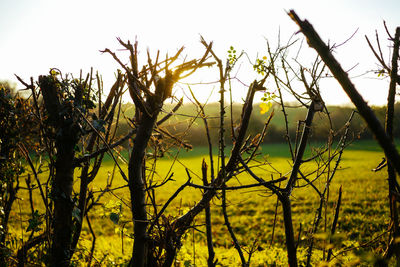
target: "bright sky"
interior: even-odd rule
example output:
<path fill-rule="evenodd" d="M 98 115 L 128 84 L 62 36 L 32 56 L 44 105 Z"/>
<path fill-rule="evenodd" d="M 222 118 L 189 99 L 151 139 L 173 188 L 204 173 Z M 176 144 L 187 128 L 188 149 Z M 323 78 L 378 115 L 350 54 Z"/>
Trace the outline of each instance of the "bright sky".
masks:
<path fill-rule="evenodd" d="M 206 0 L 200 1 L 160 0 L 147 1 L 123 0 L 72 0 L 68 1 L 48 0 L 0 0 L 0 15 L 0 79 L 16 80 L 12 75 L 17 74 L 25 79 L 48 73 L 50 68 L 55 67 L 78 76 L 80 69 L 85 73 L 90 71 L 91 65 L 102 74 L 106 87 L 111 84 L 117 65 L 108 54 L 102 54 L 98 51 L 106 48 L 115 49 L 119 48 L 116 37 L 134 41 L 136 36 L 144 54 L 148 47 L 154 53 L 158 48 L 162 54 L 172 54 L 182 46 L 186 47 L 185 54 L 191 58 L 199 55 L 204 51 L 199 41 L 200 34 L 208 41 L 214 41 L 214 50 L 222 59 L 232 44 L 238 52 L 244 50 L 253 58 L 266 52 L 266 38 L 274 45 L 280 28 L 282 40 L 287 40 L 298 28 L 286 14 L 285 10 L 294 9 L 302 19 L 306 18 L 311 22 L 324 40 L 339 43 L 343 42 L 359 27 L 356 36 L 336 53 L 344 68 L 348 69 L 359 63 L 350 75 L 355 76 L 377 67 L 376 62 L 365 41 L 365 33 L 374 40 L 376 28 L 384 40 L 385 34 L 382 21 L 386 20 L 389 30 L 393 33 L 396 26 L 400 26 L 400 5 L 397 0 L 343 0 L 329 1 L 317 0 L 244 1 Z M 388 82 L 372 79 L 368 77 L 358 78 L 353 81 L 370 104 L 385 104 Z M 344 104 L 349 102 L 348 98 L 337 85 L 333 83 L 324 89 L 323 94 L 328 104 Z M 243 70 L 243 75 L 239 72 L 240 79 L 248 85 L 255 78 Z M 387 52 L 387 42 L 383 42 L 383 51 Z M 203 77 L 205 82 L 213 78 Z M 244 70 L 252 67 L 243 65 Z M 198 93 L 206 95 L 206 91 Z M 126 54 L 120 57 L 126 59 Z"/>

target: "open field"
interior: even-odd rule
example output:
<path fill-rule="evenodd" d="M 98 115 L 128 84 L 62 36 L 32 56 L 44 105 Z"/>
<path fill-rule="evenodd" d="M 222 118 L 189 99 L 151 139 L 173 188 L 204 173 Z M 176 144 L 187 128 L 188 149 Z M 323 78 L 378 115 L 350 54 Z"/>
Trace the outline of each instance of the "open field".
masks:
<path fill-rule="evenodd" d="M 328 237 L 323 233 L 330 230 L 339 188 L 342 185 L 343 195 L 335 241 L 332 246 L 336 263 L 347 265 L 361 263 L 370 264 L 374 254 L 381 254 L 387 238 L 386 231 L 388 227 L 389 215 L 387 193 L 386 169 L 376 173 L 371 171 L 382 159 L 383 153 L 373 141 L 357 141 L 345 150 L 340 167 L 331 185 L 327 204 L 322 212 L 323 218 L 320 226 L 313 258 L 315 264 L 320 262 L 324 253 L 323 249 Z M 287 261 L 284 242 L 283 220 L 281 206 L 277 208 L 274 237 L 272 237 L 277 199 L 263 188 L 227 192 L 228 207 L 231 223 L 240 242 L 248 251 L 254 243 L 256 250 L 252 257 L 251 266 L 285 266 Z M 95 258 L 109 265 L 116 265 L 129 260 L 132 247 L 130 213 L 127 205 L 129 193 L 126 187 L 105 194 L 101 201 L 102 205 L 96 206 L 90 213 L 91 222 L 96 236 L 96 247 Z M 172 194 L 187 180 L 186 168 L 190 169 L 194 184 L 201 184 L 201 164 L 203 157 L 208 161 L 206 148 L 197 148 L 189 152 L 179 151 L 179 161 L 174 161 L 171 155 L 158 160 L 154 182 L 161 181 L 173 172 L 173 180 L 156 190 L 157 203 L 165 203 Z M 312 188 L 295 188 L 292 198 L 293 219 L 295 234 L 298 239 L 299 262 L 304 264 L 309 235 L 319 202 L 319 198 Z M 206 266 L 207 250 L 203 214 L 196 219 L 196 230 L 190 231 L 186 237 L 176 262 L 178 266 Z M 239 258 L 224 224 L 219 199 L 215 199 L 211 208 L 213 220 L 213 234 L 216 256 L 221 266 L 239 266 Z M 291 166 L 285 144 L 265 144 L 260 151 L 273 167 L 266 165 L 252 170 L 262 177 L 268 180 L 272 175 L 276 178 L 287 173 Z M 14 208 L 11 217 L 13 221 L 11 232 L 18 236 L 24 233 L 24 239 L 29 235 L 24 231 L 28 225 L 29 204 L 27 190 L 21 190 L 21 199 L 14 203 L 20 208 Z M 104 163 L 92 186 L 95 197 L 105 188 L 107 180 L 112 179 L 114 172 L 113 188 L 126 185 L 112 161 L 108 159 Z M 178 216 L 201 198 L 201 190 L 186 187 L 167 209 L 166 216 Z M 81 253 L 77 253 L 75 264 L 79 265 L 79 258 L 88 255 L 92 240 L 86 221 L 80 243 Z M 250 184 L 254 182 L 250 176 L 240 175 L 230 181 L 228 185 Z M 34 196 L 34 208 L 43 211 L 38 194 Z M 325 182 L 319 179 L 314 186 L 321 188 L 325 187 Z M 307 164 L 301 170 L 307 173 Z M 80 188 L 76 179 L 76 191 Z M 47 173 L 42 173 L 43 181 Z M 120 164 L 126 171 L 126 165 Z M 118 222 L 114 218 L 118 214 Z M 300 180 L 299 185 L 305 184 Z M 17 246 L 19 242 L 15 240 Z"/>

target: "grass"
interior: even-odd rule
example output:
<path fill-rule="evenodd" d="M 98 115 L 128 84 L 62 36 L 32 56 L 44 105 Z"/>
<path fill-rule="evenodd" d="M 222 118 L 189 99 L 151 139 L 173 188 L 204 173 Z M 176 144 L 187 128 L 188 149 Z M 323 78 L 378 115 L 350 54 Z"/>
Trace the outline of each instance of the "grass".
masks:
<path fill-rule="evenodd" d="M 369 265 L 376 254 L 381 254 L 387 237 L 384 233 L 388 227 L 389 217 L 386 174 L 384 170 L 380 172 L 370 171 L 382 160 L 383 154 L 374 141 L 357 141 L 346 149 L 339 170 L 333 180 L 323 214 L 324 219 L 321 224 L 313 259 L 314 265 L 321 261 L 326 245 L 327 236 L 322 233 L 330 231 L 339 186 L 343 187 L 343 197 L 333 250 L 337 257 L 333 260 L 342 265 L 361 264 Z M 252 266 L 286 265 L 286 256 L 282 212 L 279 205 L 274 235 L 272 239 L 276 200 L 276 196 L 271 195 L 269 191 L 260 188 L 227 192 L 228 204 L 228 212 L 233 227 L 240 243 L 244 245 L 244 250 L 249 250 L 251 245 L 255 244 L 256 251 L 252 256 Z M 111 266 L 126 262 L 129 258 L 132 246 L 132 226 L 129 205 L 129 191 L 124 188 L 111 193 L 106 193 L 99 206 L 92 211 L 90 217 L 96 236 L 96 245 L 95 258 Z M 159 160 L 153 181 L 158 183 L 173 173 L 173 180 L 156 190 L 157 203 L 163 204 L 187 179 L 185 168 L 190 168 L 194 183 L 201 184 L 201 163 L 204 157 L 208 163 L 207 148 L 197 148 L 189 152 L 179 151 L 179 160 L 174 161 L 173 154 Z M 292 197 L 293 217 L 296 238 L 299 240 L 298 247 L 300 263 L 304 263 L 311 229 L 319 202 L 318 196 L 310 187 L 294 189 Z M 207 254 L 203 213 L 195 220 L 196 228 L 187 233 L 177 259 L 176 266 L 206 266 Z M 239 266 L 239 258 L 233 246 L 222 217 L 220 199 L 214 198 L 211 208 L 213 221 L 213 235 L 218 262 L 223 266 Z M 270 144 L 262 146 L 261 153 L 275 169 L 266 164 L 253 170 L 267 180 L 272 174 L 276 178 L 289 172 L 291 167 L 286 144 Z M 11 227 L 11 231 L 15 236 L 26 239 L 30 233 L 26 233 L 29 218 L 28 193 L 24 190 L 13 208 Z M 183 213 L 195 204 L 201 198 L 201 190 L 186 187 L 171 204 L 165 215 L 175 217 Z M 95 193 L 106 187 L 106 182 L 114 176 L 113 187 L 126 185 L 111 160 L 107 159 L 103 165 L 91 188 Z M 77 266 L 89 253 L 92 237 L 85 222 L 80 245 L 80 251 L 75 258 Z M 230 181 L 230 185 L 255 183 L 249 175 L 240 175 Z M 35 194 L 34 199 L 35 209 L 43 211 L 39 196 Z M 118 223 L 114 223 L 110 218 L 112 213 L 120 215 Z M 321 189 L 325 186 L 325 181 L 318 181 L 314 185 Z M 305 173 L 313 166 L 309 164 L 301 168 Z M 74 189 L 79 190 L 78 178 Z M 348 248 L 348 252 L 337 254 Z M 370 246 L 362 247 L 370 241 Z M 126 172 L 126 165 L 122 164 L 123 168 Z M 151 160 L 147 164 L 151 168 Z"/>

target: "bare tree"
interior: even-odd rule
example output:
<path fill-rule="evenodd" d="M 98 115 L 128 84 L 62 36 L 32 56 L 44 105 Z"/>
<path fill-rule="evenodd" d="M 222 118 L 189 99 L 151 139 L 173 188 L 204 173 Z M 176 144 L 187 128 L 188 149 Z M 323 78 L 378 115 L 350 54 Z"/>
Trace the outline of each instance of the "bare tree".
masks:
<path fill-rule="evenodd" d="M 131 196 L 132 213 L 132 217 L 134 224 L 134 243 L 132 255 L 131 266 L 148 266 L 154 264 L 155 259 L 152 259 L 152 251 L 149 251 L 149 236 L 147 230 L 149 222 L 147 212 L 146 194 L 148 191 L 148 182 L 146 181 L 145 166 L 145 152 L 149 141 L 157 125 L 158 116 L 165 100 L 172 97 L 172 88 L 178 80 L 193 73 L 197 69 L 204 66 L 209 66 L 212 64 L 206 62 L 209 51 L 208 48 L 201 59 L 184 62 L 173 69 L 169 66 L 177 60 L 183 49 L 181 49 L 171 58 L 166 58 L 163 62 L 159 62 L 159 52 L 154 63 L 148 54 L 148 64 L 140 71 L 138 66 L 137 47 L 137 41 L 133 46 L 129 41 L 126 43 L 119 39 L 120 44 L 130 52 L 130 67 L 125 66 L 114 53 L 107 49 L 103 52 L 109 52 L 125 71 L 130 95 L 135 105 L 135 116 L 132 120 L 136 126 L 136 133 L 133 141 L 133 145 L 128 166 L 129 171 L 128 174 L 129 178 L 128 183 Z M 161 77 L 162 73 L 164 73 L 164 77 Z"/>

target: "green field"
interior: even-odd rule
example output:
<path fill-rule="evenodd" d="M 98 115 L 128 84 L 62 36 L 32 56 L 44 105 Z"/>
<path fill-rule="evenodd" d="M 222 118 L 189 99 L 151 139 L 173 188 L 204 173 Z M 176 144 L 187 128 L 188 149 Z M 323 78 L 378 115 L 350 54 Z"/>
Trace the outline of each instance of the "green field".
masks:
<path fill-rule="evenodd" d="M 330 188 L 329 197 L 320 227 L 313 258 L 313 265 L 321 262 L 326 244 L 327 236 L 322 233 L 330 231 L 339 186 L 343 187 L 343 196 L 338 225 L 333 246 L 334 258 L 333 262 L 343 265 L 357 265 L 361 262 L 368 266 L 376 254 L 382 254 L 387 237 L 386 233 L 389 220 L 386 173 L 385 169 L 380 172 L 370 171 L 382 160 L 383 154 L 374 141 L 356 141 L 345 150 L 339 170 L 334 178 Z M 254 243 L 256 250 L 252 256 L 251 266 L 285 266 L 287 262 L 284 241 L 283 221 L 281 206 L 277 208 L 276 225 L 273 241 L 272 235 L 277 199 L 269 191 L 259 188 L 227 192 L 229 218 L 239 241 L 247 252 Z M 95 259 L 103 265 L 117 265 L 129 260 L 132 246 L 132 223 L 130 222 L 129 195 L 127 188 L 123 188 L 105 194 L 101 201 L 101 205 L 96 206 L 90 213 L 91 222 L 96 236 Z M 156 172 L 153 178 L 154 182 L 159 182 L 173 173 L 173 180 L 155 191 L 157 202 L 162 206 L 173 193 L 179 187 L 187 180 L 186 167 L 190 169 L 194 184 L 201 184 L 201 162 L 204 157 L 208 163 L 207 148 L 197 148 L 191 151 L 173 151 L 165 157 L 158 160 Z M 319 198 L 312 188 L 295 188 L 292 198 L 293 220 L 296 238 L 298 237 L 298 256 L 300 264 L 304 263 L 310 232 L 319 202 Z M 206 266 L 207 252 L 204 222 L 204 215 L 196 217 L 196 228 L 188 232 L 176 262 L 176 266 Z M 211 206 L 213 225 L 213 234 L 216 256 L 221 266 L 239 266 L 240 261 L 223 221 L 220 199 L 215 198 Z M 260 150 L 261 156 L 265 157 L 274 169 L 267 165 L 252 170 L 260 176 L 268 180 L 272 176 L 279 177 L 278 172 L 284 175 L 290 171 L 291 165 L 286 144 L 266 144 Z M 29 209 L 27 190 L 22 190 L 11 215 L 11 233 L 20 238 L 22 233 L 25 240 L 28 236 L 27 229 Z M 99 174 L 91 187 L 95 197 L 104 189 L 108 180 L 113 179 L 112 188 L 118 187 L 126 184 L 110 159 L 104 161 Z M 167 211 L 166 216 L 178 216 L 194 205 L 201 198 L 201 190 L 186 187 L 172 203 Z M 80 251 L 76 253 L 75 262 L 79 267 L 82 258 L 88 255 L 93 240 L 85 221 L 79 247 Z M 249 175 L 240 175 L 230 181 L 229 185 L 249 184 L 254 182 Z M 43 211 L 38 194 L 34 196 L 34 208 Z M 111 220 L 111 214 L 119 214 L 118 224 Z M 315 187 L 322 188 L 326 185 L 322 180 L 315 183 Z M 305 164 L 302 169 L 305 173 L 312 165 Z M 79 179 L 76 179 L 76 192 L 79 188 Z M 126 164 L 120 162 L 122 167 L 126 172 Z M 21 240 L 15 238 L 16 248 Z M 179 152 L 178 161 L 172 159 Z M 46 178 L 46 173 L 42 173 L 42 180 Z M 151 167 L 151 160 L 147 167 Z"/>

